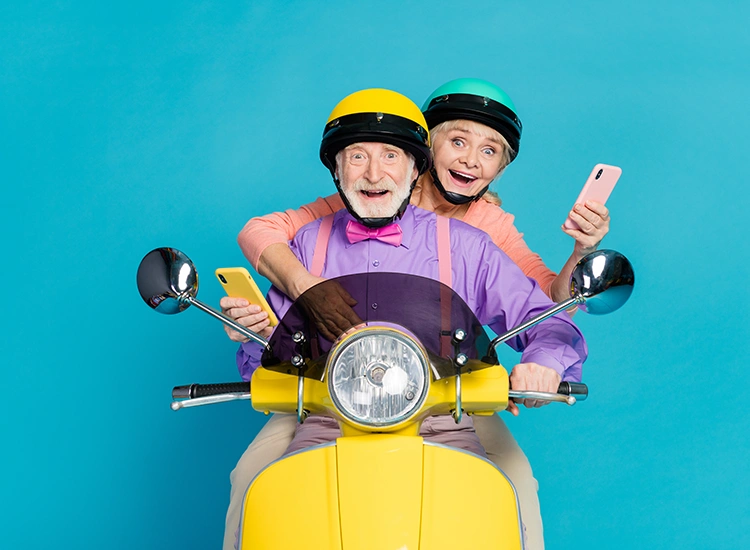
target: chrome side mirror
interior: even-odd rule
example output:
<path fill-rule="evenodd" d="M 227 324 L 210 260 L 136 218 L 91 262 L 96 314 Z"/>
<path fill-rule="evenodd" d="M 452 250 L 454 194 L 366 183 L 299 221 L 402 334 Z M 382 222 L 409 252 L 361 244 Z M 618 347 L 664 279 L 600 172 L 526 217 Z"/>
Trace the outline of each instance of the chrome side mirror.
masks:
<path fill-rule="evenodd" d="M 634 284 L 634 274 L 632 266 L 625 256 L 613 250 L 598 250 L 582 258 L 576 265 L 571 276 L 570 287 L 570 298 L 560 303 L 513 329 L 493 339 L 489 346 L 488 355 L 492 353 L 497 345 L 513 337 L 553 315 L 576 305 L 583 311 L 593 314 L 606 314 L 619 309 L 631 296 Z"/>
<path fill-rule="evenodd" d="M 587 255 L 577 263 L 571 276 L 570 285 L 570 294 L 582 311 L 596 315 L 610 313 L 620 308 L 629 298 L 632 293 L 634 284 L 634 274 L 632 266 L 626 257 L 618 252 L 611 250 L 600 250 Z"/>
<path fill-rule="evenodd" d="M 164 247 L 152 250 L 142 260 L 137 271 L 137 283 L 140 295 L 149 307 L 161 313 L 168 314 L 180 313 L 192 305 L 208 314 L 252 340 L 268 348 L 268 340 L 253 332 L 226 316 L 201 302 L 196 298 L 198 289 L 198 273 L 193 263 L 184 253 L 174 248 Z"/>
<path fill-rule="evenodd" d="M 167 314 L 174 314 L 182 312 L 191 305 L 189 297 L 195 299 L 198 289 L 198 274 L 192 261 L 182 252 L 173 248 L 158 248 L 148 253 L 142 260 L 139 266 L 137 274 L 137 283 L 140 294 L 144 301 L 153 309 L 160 313 Z"/>

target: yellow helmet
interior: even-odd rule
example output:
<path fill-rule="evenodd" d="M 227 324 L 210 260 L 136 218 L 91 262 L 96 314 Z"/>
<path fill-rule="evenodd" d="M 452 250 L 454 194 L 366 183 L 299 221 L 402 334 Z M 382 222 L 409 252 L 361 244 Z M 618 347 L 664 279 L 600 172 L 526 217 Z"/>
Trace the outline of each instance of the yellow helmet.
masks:
<path fill-rule="evenodd" d="M 420 174 L 431 167 L 430 142 L 429 133 L 424 116 L 418 106 L 405 96 L 391 90 L 374 88 L 359 91 L 349 95 L 337 104 L 329 117 L 324 130 L 320 151 L 320 159 L 335 177 L 335 157 L 338 152 L 349 145 L 359 142 L 378 142 L 391 144 L 401 148 L 413 155 Z"/>

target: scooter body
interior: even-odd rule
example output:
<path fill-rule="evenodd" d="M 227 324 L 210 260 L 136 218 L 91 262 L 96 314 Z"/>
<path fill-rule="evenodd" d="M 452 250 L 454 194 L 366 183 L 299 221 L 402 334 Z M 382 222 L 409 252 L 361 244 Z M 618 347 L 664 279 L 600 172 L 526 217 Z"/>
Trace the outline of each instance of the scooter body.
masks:
<path fill-rule="evenodd" d="M 295 548 L 356 549 L 442 549 L 473 548 L 522 549 L 517 498 L 512 484 L 491 462 L 470 453 L 423 441 L 422 437 L 375 434 L 367 436 L 341 437 L 337 441 L 295 453 L 276 462 L 260 473 L 247 491 L 241 526 L 241 548 L 264 549 Z"/>
<path fill-rule="evenodd" d="M 268 549 L 305 547 L 327 549 L 453 549 L 458 548 L 523 549 L 522 527 L 516 491 L 508 478 L 489 460 L 466 451 L 426 441 L 416 433 L 421 420 L 435 412 L 447 413 L 451 403 L 455 404 L 455 379 L 433 381 L 425 407 L 413 421 L 390 433 L 370 433 L 342 421 L 343 436 L 332 442 L 295 452 L 269 465 L 253 481 L 246 493 L 240 529 L 240 549 Z M 262 411 L 291 412 L 296 405 L 296 381 L 294 377 L 259 368 L 252 380 L 254 408 Z M 465 407 L 484 408 L 491 402 L 499 409 L 507 402 L 507 374 L 499 365 L 462 376 Z M 305 380 L 304 403 L 318 413 L 333 415 L 325 404 L 329 401 L 325 383 Z"/>
<path fill-rule="evenodd" d="M 188 257 L 174 248 L 160 248 L 144 256 L 138 271 L 138 287 L 144 301 L 159 313 L 176 314 L 193 305 L 265 347 L 262 360 L 250 383 L 177 386 L 173 391 L 172 409 L 250 398 L 255 409 L 262 412 L 296 414 L 301 423 L 311 414 L 337 418 L 343 433 L 338 439 L 284 456 L 261 471 L 247 489 L 240 529 L 241 550 L 301 548 L 356 550 L 365 549 L 523 549 L 523 530 L 516 492 L 507 477 L 488 460 L 469 452 L 423 440 L 418 433 L 422 422 L 430 416 L 451 415 L 458 424 L 464 414 L 489 415 L 504 410 L 510 398 L 573 402 L 587 397 L 586 385 L 563 382 L 557 393 L 510 390 L 507 373 L 497 362 L 494 347 L 553 315 L 573 306 L 592 314 L 610 313 L 626 302 L 632 291 L 635 278 L 629 261 L 618 252 L 603 250 L 588 255 L 577 264 L 571 278 L 571 297 L 490 341 L 478 320 L 460 297 L 437 281 L 403 274 L 360 274 L 329 280 L 307 291 L 290 308 L 268 341 L 197 300 L 197 272 Z M 357 304 L 352 309 L 360 321 L 331 342 L 319 337 L 311 311 L 327 307 L 326 294 L 332 288 L 347 291 Z"/>

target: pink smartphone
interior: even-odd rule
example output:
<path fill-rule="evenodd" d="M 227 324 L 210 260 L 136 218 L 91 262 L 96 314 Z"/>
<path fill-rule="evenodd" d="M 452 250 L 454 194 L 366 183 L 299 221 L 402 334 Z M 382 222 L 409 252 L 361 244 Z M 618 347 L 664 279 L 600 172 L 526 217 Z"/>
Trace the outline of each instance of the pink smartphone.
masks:
<path fill-rule="evenodd" d="M 582 204 L 589 200 L 593 200 L 605 204 L 620 176 L 622 172 L 621 167 L 603 164 L 597 164 L 593 169 L 574 204 Z M 572 220 L 568 217 L 564 223 L 564 227 L 571 229 L 580 229 L 577 223 Z"/>

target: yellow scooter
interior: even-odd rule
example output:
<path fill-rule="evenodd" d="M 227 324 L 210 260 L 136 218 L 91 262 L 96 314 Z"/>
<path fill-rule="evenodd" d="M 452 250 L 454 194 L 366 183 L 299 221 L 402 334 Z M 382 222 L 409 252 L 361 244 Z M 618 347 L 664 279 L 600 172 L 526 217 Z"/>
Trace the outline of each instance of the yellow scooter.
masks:
<path fill-rule="evenodd" d="M 343 435 L 334 442 L 311 447 L 282 457 L 258 474 L 247 490 L 240 529 L 240 549 L 314 548 L 319 549 L 523 549 L 523 530 L 516 493 L 509 479 L 492 462 L 466 451 L 422 440 L 418 434 L 423 419 L 436 415 L 451 415 L 459 423 L 463 414 L 490 415 L 506 408 L 509 398 L 560 401 L 571 405 L 587 396 L 586 385 L 563 382 L 557 394 L 511 391 L 506 371 L 497 362 L 494 347 L 547 318 L 575 305 L 594 315 L 616 310 L 631 296 L 634 280 L 632 267 L 625 257 L 615 251 L 599 250 L 580 261 L 571 277 L 571 298 L 491 341 L 478 320 L 459 296 L 437 281 L 403 274 L 387 273 L 350 275 L 327 281 L 303 294 L 288 311 L 268 341 L 197 300 L 198 277 L 191 260 L 174 248 L 161 248 L 148 253 L 138 270 L 138 286 L 144 301 L 161 313 L 178 313 L 193 304 L 263 346 L 262 365 L 248 383 L 177 386 L 173 392 L 172 409 L 250 398 L 255 409 L 267 413 L 295 413 L 301 423 L 311 414 L 337 418 Z M 326 294 L 343 289 L 357 301 L 354 311 L 360 321 L 332 343 L 319 336 L 312 309 L 324 307 Z"/>

